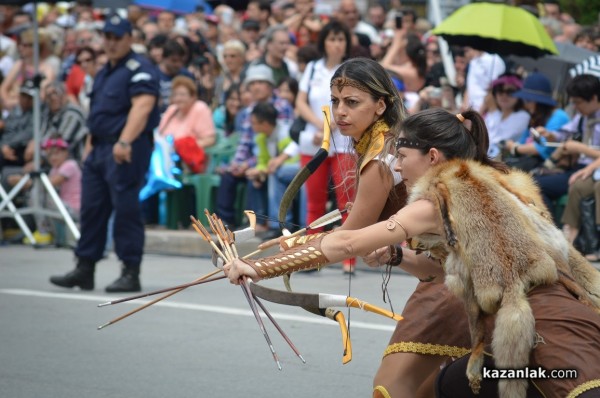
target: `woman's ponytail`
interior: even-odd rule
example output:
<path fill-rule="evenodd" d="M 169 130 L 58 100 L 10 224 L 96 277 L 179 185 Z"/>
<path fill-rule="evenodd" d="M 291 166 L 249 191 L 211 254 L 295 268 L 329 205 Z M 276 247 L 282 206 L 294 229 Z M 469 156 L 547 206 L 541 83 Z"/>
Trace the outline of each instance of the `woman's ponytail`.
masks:
<path fill-rule="evenodd" d="M 457 118 L 460 123 L 460 116 L 465 119 L 462 123 L 464 128 L 471 136 L 475 144 L 476 153 L 474 158 L 483 164 L 493 167 L 498 170 L 505 172 L 507 172 L 508 168 L 504 163 L 492 160 L 488 155 L 489 143 L 489 136 L 487 128 L 483 119 L 479 113 L 471 109 L 458 114 Z"/>

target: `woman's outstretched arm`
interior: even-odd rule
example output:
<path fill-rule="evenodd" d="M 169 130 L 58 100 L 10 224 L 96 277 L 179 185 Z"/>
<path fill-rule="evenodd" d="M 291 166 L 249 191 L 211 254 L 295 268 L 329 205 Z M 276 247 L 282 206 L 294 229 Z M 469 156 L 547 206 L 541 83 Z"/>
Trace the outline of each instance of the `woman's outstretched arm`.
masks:
<path fill-rule="evenodd" d="M 433 203 L 426 200 L 420 200 L 406 206 L 388 220 L 357 230 L 345 230 L 335 231 L 322 238 L 319 250 L 326 261 L 321 262 L 317 261 L 316 267 L 339 262 L 347 258 L 365 255 L 381 247 L 405 241 L 407 238 L 427 233 L 434 234 L 439 234 L 443 233 L 441 224 L 438 220 L 438 214 Z M 251 265 L 241 260 L 236 260 L 225 265 L 224 270 L 231 282 L 237 285 L 243 276 L 249 277 L 255 282 L 262 279 Z M 280 265 L 288 260 L 290 267 L 295 265 L 290 259 L 290 254 L 297 252 L 303 246 L 299 246 L 271 257 L 265 263 Z M 273 277 L 281 273 L 272 273 Z"/>

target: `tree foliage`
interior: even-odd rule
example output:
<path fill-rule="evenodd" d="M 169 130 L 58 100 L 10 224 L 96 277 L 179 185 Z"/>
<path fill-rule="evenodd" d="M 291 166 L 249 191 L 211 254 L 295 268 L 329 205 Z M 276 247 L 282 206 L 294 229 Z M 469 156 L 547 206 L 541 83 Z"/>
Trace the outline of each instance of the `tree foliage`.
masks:
<path fill-rule="evenodd" d="M 560 0 L 561 9 L 572 16 L 580 25 L 595 25 L 599 23 L 600 4 L 600 0 Z"/>

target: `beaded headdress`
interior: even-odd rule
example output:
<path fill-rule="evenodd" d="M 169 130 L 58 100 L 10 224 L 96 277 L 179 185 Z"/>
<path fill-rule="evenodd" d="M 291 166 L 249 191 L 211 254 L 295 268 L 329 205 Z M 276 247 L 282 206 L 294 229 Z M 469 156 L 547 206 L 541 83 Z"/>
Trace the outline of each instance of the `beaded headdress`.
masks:
<path fill-rule="evenodd" d="M 335 86 L 340 92 L 345 86 L 350 86 L 358 89 L 365 92 L 370 92 L 367 86 L 355 80 L 343 76 L 333 79 L 330 84 L 330 88 Z"/>

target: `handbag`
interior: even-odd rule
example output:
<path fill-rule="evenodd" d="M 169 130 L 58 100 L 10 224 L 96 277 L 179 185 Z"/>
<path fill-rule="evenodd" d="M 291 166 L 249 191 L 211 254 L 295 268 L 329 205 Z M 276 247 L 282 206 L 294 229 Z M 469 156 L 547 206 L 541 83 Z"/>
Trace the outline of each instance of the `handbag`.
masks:
<path fill-rule="evenodd" d="M 299 139 L 301 132 L 305 130 L 307 123 L 305 119 L 298 115 L 293 121 L 290 127 L 289 132 L 290 138 L 297 143 L 299 143 Z M 307 102 L 310 106 L 309 100 L 310 90 L 311 85 L 309 84 L 312 80 L 314 73 L 316 60 L 312 66 L 311 72 L 309 78 L 309 82 L 307 94 Z"/>
<path fill-rule="evenodd" d="M 301 132 L 305 130 L 307 122 L 300 116 L 299 116 L 294 119 L 289 131 L 290 138 L 297 143 L 299 142 L 299 137 Z"/>

